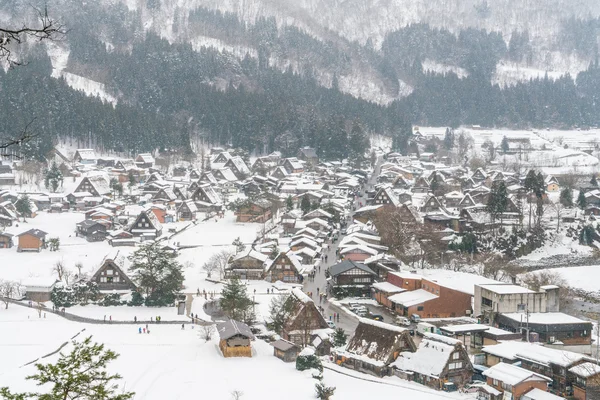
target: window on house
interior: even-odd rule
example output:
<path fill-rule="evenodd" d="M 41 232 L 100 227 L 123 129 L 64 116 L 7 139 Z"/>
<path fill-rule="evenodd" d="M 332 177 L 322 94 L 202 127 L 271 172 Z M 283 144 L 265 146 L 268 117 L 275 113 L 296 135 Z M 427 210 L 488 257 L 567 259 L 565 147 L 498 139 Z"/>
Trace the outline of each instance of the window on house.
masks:
<path fill-rule="evenodd" d="M 482 297 L 482 305 L 485 306 L 492 307 L 492 300 L 484 297 Z"/>
<path fill-rule="evenodd" d="M 417 309 L 417 311 L 423 311 L 424 307 L 422 306 L 418 306 Z"/>
<path fill-rule="evenodd" d="M 454 362 L 449 364 L 449 368 L 450 370 L 461 369 L 462 367 L 462 362 Z"/>
<path fill-rule="evenodd" d="M 498 386 L 498 381 L 497 379 L 493 379 L 492 384 L 493 382 L 493 386 Z"/>
<path fill-rule="evenodd" d="M 452 359 L 455 360 L 456 360 L 460 358 L 460 354 L 459 352 L 455 352 L 454 354 L 453 352 Z"/>
<path fill-rule="evenodd" d="M 518 304 L 517 307 L 517 311 L 525 311 L 526 309 L 526 304 Z"/>

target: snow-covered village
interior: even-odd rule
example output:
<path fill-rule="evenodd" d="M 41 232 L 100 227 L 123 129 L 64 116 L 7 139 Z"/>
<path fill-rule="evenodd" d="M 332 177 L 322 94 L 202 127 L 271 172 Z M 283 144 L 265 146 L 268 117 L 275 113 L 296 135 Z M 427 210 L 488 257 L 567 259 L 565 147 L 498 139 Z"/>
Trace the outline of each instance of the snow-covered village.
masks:
<path fill-rule="evenodd" d="M 211 393 L 211 398 L 288 399 L 326 398 L 359 399 L 365 394 L 425 399 L 593 399 L 600 373 L 598 361 L 598 231 L 595 220 L 600 210 L 599 163 L 594 143 L 561 144 L 548 132 L 413 127 L 407 156 L 391 151 L 392 141 L 381 137 L 354 137 L 370 148 L 357 160 L 320 161 L 315 149 L 303 146 L 293 158 L 276 152 L 256 158 L 239 149 L 203 148 L 195 161 L 156 152 L 139 154 L 129 159 L 65 145 L 55 147 L 49 166 L 36 174 L 28 161 L 3 162 L 0 195 L 1 246 L 0 283 L 3 368 L 0 384 L 16 391 L 32 391 L 36 385 L 27 379 L 37 368 L 77 349 L 87 337 L 119 355 L 110 366 L 119 376 L 118 391 L 135 392 L 135 399 L 189 398 L 190 393 Z"/>
<path fill-rule="evenodd" d="M 0 400 L 364 400 L 600 400 L 600 0 L 379 0 L 339 1 L 309 0 L 0 0 Z"/>

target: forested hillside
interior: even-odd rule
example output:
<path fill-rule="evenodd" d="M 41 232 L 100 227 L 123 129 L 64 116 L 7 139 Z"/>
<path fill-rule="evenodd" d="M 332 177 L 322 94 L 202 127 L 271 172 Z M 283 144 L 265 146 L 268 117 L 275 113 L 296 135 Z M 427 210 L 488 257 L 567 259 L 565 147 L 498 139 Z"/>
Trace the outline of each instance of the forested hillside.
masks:
<path fill-rule="evenodd" d="M 58 138 L 75 138 L 105 148 L 132 152 L 171 147 L 189 152 L 191 139 L 200 137 L 209 142 L 231 145 L 260 153 L 279 150 L 292 155 L 302 145 L 316 146 L 324 158 L 347 155 L 345 140 L 354 125 L 374 134 L 407 135 L 410 124 L 536 127 L 586 127 L 600 124 L 595 98 L 600 88 L 600 71 L 596 62 L 600 27 L 595 3 L 582 1 L 569 5 L 559 0 L 540 1 L 563 9 L 540 11 L 539 4 L 482 1 L 411 3 L 395 0 L 380 5 L 381 26 L 369 35 L 364 27 L 373 27 L 374 4 L 366 1 L 352 9 L 347 1 L 333 7 L 314 1 L 263 3 L 258 0 L 235 2 L 145 0 L 80 2 L 57 0 L 48 7 L 70 29 L 64 40 L 49 46 L 31 44 L 23 47 L 19 56 L 29 64 L 0 73 L 0 107 L 9 118 L 0 118 L 0 132 L 7 136 L 30 123 L 40 135 L 30 150 L 41 157 Z M 7 24 L 34 18 L 28 1 L 0 0 L 0 22 Z M 456 22 L 434 17 L 430 10 L 434 3 L 443 8 L 459 7 Z M 357 19 L 361 9 L 369 13 L 353 27 L 339 24 L 340 10 Z M 514 67 L 519 74 L 521 66 L 531 66 L 523 77 L 510 82 L 502 81 L 502 74 Z M 499 3 L 521 7 L 523 15 L 497 8 Z M 558 27 L 543 29 L 538 17 L 560 22 Z M 565 71 L 575 70 L 572 75 L 552 70 L 560 57 Z M 106 103 L 74 89 L 103 94 Z M 545 57 L 550 71 L 536 69 Z M 406 14 L 402 17 L 395 15 L 401 5 Z"/>

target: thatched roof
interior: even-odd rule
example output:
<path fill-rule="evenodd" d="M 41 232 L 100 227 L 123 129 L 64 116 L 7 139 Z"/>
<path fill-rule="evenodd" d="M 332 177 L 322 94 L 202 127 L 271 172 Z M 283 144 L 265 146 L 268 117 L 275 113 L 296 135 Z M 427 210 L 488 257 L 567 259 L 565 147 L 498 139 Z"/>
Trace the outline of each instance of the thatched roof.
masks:
<path fill-rule="evenodd" d="M 393 362 L 398 355 L 400 351 L 415 351 L 416 347 L 407 329 L 376 321 L 361 318 L 353 336 L 347 347 L 347 352 L 361 356 L 386 364 Z"/>

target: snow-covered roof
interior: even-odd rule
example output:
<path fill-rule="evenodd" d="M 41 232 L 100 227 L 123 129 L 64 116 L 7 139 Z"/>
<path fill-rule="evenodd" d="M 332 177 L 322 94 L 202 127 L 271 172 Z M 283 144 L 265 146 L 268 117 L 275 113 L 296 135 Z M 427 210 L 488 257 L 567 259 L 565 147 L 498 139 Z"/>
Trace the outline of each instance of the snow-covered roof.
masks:
<path fill-rule="evenodd" d="M 238 179 L 230 168 L 219 168 L 218 171 L 222 174 L 223 178 L 227 181 L 237 181 Z"/>
<path fill-rule="evenodd" d="M 405 292 L 388 297 L 389 300 L 394 303 L 403 305 L 405 307 L 409 307 L 427 302 L 428 301 L 439 298 L 438 296 L 423 289 L 417 289 L 419 290 L 409 291 Z"/>
<path fill-rule="evenodd" d="M 524 294 L 535 293 L 535 292 L 527 288 L 522 287 L 517 285 L 509 284 L 497 283 L 492 284 L 479 284 L 479 286 L 487 290 L 497 294 Z"/>
<path fill-rule="evenodd" d="M 600 374 L 600 366 L 594 363 L 590 362 L 585 362 L 569 369 L 569 373 L 570 372 L 578 376 L 586 378 L 595 375 Z"/>
<path fill-rule="evenodd" d="M 406 289 L 401 288 L 388 282 L 377 282 L 372 285 L 372 287 L 380 291 L 387 293 L 400 293 L 406 291 Z"/>
<path fill-rule="evenodd" d="M 534 388 L 525 394 L 522 398 L 524 400 L 565 400 L 565 398 L 554 394 L 547 391 L 542 390 L 538 388 Z"/>
<path fill-rule="evenodd" d="M 244 323 L 233 320 L 228 320 L 228 321 L 221 323 L 217 325 L 217 329 L 221 340 L 226 340 L 237 335 L 241 335 L 253 339 L 254 337 L 249 327 Z"/>
<path fill-rule="evenodd" d="M 527 321 L 533 324 L 550 324 L 554 325 L 563 324 L 573 324 L 586 323 L 587 321 L 578 318 L 570 315 L 558 312 L 550 312 L 548 313 L 531 313 L 527 314 L 523 313 L 507 313 L 501 314 L 505 317 L 518 322 L 523 321 L 523 322 Z"/>
<path fill-rule="evenodd" d="M 482 372 L 483 375 L 490 378 L 495 379 L 506 384 L 514 386 L 526 380 L 543 381 L 551 381 L 551 379 L 542 375 L 535 373 L 514 365 L 505 363 L 499 363 Z"/>
<path fill-rule="evenodd" d="M 463 324 L 459 325 L 451 325 L 445 326 L 441 329 L 450 333 L 455 334 L 468 333 L 466 332 L 488 331 L 490 327 L 485 325 L 479 324 Z"/>
<path fill-rule="evenodd" d="M 455 346 L 459 341 L 453 344 L 448 343 L 444 340 L 438 340 L 438 338 L 442 339 L 445 337 L 438 335 L 431 335 L 423 338 L 416 352 L 402 352 L 396 361 L 391 365 L 400 370 L 414 372 L 427 376 L 434 377 L 439 377 L 444 370 L 450 358 L 455 350 Z"/>
<path fill-rule="evenodd" d="M 308 303 L 313 302 L 313 300 L 299 288 L 293 288 L 291 293 L 295 298 L 303 303 Z"/>
<path fill-rule="evenodd" d="M 267 261 L 268 257 L 268 256 L 261 253 L 251 248 L 246 251 L 237 254 L 233 259 L 233 261 L 235 261 L 248 257 L 256 259 L 262 262 L 263 262 Z"/>
<path fill-rule="evenodd" d="M 353 252 L 359 252 L 366 253 L 371 255 L 375 255 L 378 254 L 378 251 L 372 248 L 365 245 L 352 245 L 348 246 L 345 246 L 341 247 L 342 249 L 339 254 L 345 254 Z"/>
<path fill-rule="evenodd" d="M 546 365 L 552 364 L 567 367 L 578 361 L 590 359 L 583 354 L 541 346 L 542 345 L 527 342 L 507 341 L 495 345 L 482 347 L 482 351 L 502 358 L 512 360 L 521 359 L 528 360 L 535 363 Z"/>

